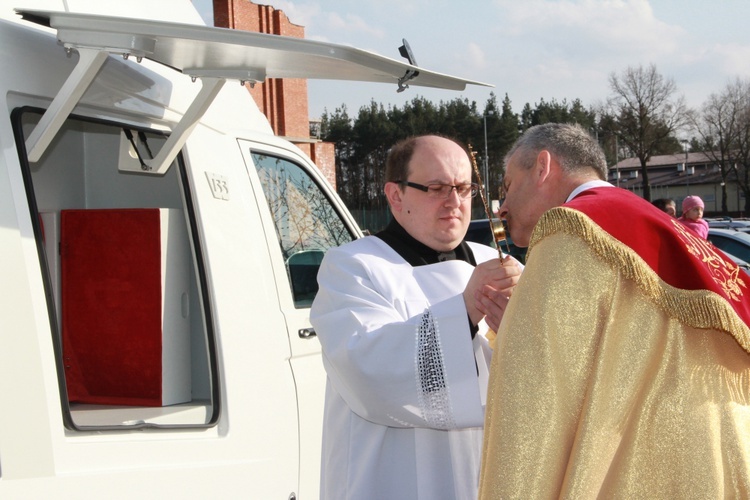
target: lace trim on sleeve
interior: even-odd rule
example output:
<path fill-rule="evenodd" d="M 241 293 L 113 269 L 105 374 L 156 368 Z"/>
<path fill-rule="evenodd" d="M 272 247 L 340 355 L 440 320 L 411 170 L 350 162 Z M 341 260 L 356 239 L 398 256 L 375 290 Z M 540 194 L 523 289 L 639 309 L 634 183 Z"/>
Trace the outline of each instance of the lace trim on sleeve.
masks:
<path fill-rule="evenodd" d="M 416 371 L 418 386 L 419 404 L 425 420 L 431 428 L 440 429 L 454 429 L 455 425 L 447 382 L 445 378 L 443 355 L 436 324 L 430 311 L 427 311 L 423 316 L 418 328 L 416 356 Z"/>

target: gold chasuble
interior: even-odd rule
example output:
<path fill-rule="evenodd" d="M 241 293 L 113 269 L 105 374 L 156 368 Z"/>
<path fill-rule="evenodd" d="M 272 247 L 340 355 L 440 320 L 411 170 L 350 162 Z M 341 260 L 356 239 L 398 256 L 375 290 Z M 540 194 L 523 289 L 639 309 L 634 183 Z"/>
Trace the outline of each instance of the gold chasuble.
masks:
<path fill-rule="evenodd" d="M 637 196 L 616 187 L 587 190 L 566 205 L 547 211 L 535 227 L 523 276 L 513 294 L 500 327 L 491 366 L 480 487 L 480 499 L 613 498 L 713 499 L 750 497 L 750 290 L 748 276 L 713 246 Z"/>

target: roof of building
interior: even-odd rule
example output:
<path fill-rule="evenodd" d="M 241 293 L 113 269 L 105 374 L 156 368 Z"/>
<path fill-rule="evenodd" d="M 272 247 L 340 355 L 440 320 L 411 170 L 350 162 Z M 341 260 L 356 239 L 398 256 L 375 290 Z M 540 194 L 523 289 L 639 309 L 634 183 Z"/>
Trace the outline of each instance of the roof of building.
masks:
<path fill-rule="evenodd" d="M 649 182 L 650 186 L 672 186 L 690 184 L 713 184 L 722 182 L 721 172 L 713 155 L 702 152 L 687 153 L 687 163 L 685 153 L 653 156 L 647 163 Z M 640 162 L 639 158 L 629 158 L 620 161 L 614 166 L 610 167 L 610 181 L 626 188 L 641 186 L 643 182 Z M 736 178 L 734 172 L 730 170 L 726 180 L 732 181 Z M 619 182 L 616 178 L 619 173 Z"/>
<path fill-rule="evenodd" d="M 683 152 L 678 154 L 660 155 L 651 157 L 647 163 L 648 168 L 657 167 L 674 166 L 686 162 L 686 156 Z M 687 153 L 687 163 L 692 164 L 715 163 L 715 159 L 712 155 L 702 152 Z M 626 170 L 634 168 L 640 168 L 640 158 L 629 158 L 618 161 L 617 168 Z"/>

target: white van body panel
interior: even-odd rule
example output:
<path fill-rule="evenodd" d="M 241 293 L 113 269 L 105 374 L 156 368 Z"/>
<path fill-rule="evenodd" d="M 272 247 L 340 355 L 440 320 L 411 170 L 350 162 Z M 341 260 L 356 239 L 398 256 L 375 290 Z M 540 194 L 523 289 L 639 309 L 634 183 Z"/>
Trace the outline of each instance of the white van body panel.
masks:
<path fill-rule="evenodd" d="M 147 165 L 178 132 L 202 88 L 201 68 L 192 68 L 199 80 L 156 61 L 109 55 L 69 112 L 48 113 L 80 61 L 80 48 L 72 47 L 67 56 L 52 17 L 52 29 L 20 18 L 9 0 L 0 0 L 0 151 L 0 278 L 4 298 L 0 303 L 0 395 L 5 402 L 0 417 L 0 498 L 317 498 L 325 375 L 320 358 L 320 346 L 308 323 L 316 261 L 327 248 L 361 236 L 361 230 L 329 184 L 299 148 L 277 136 L 244 87 L 234 79 L 226 83 L 183 136 L 185 143 L 157 176 Z M 85 306 L 90 285 L 71 285 L 69 237 L 73 212 L 106 217 L 148 213 L 155 208 L 183 214 L 188 235 L 161 241 L 189 256 L 186 264 L 161 257 L 161 296 L 171 293 L 168 269 L 174 263 L 189 284 L 178 312 L 187 322 L 191 358 L 183 368 L 190 372 L 191 400 L 181 404 L 123 403 L 121 399 L 146 397 L 85 392 L 101 383 L 130 389 L 144 382 L 150 369 L 131 372 L 125 380 L 109 380 L 120 367 L 151 354 L 148 348 L 124 352 L 89 379 L 86 363 L 101 361 L 81 348 L 71 333 L 81 330 L 73 323 L 103 310 L 105 318 L 122 306 L 134 318 L 154 304 L 140 289 L 108 304 L 109 293 L 119 293 L 124 281 L 94 275 L 99 290 Z M 235 36 L 207 29 L 188 0 L 170 0 L 121 2 L 26 0 L 24 10 L 80 13 L 183 23 L 179 31 L 195 38 Z M 339 62 L 330 62 L 332 77 L 355 79 L 371 71 L 372 80 L 396 82 L 411 65 L 347 48 Z M 39 149 L 39 160 L 28 161 L 28 140 L 46 118 L 54 118 L 49 144 Z M 420 69 L 425 84 L 461 85 L 469 82 Z M 89 341 L 105 349 L 111 332 L 103 326 Z M 126 256 L 124 272 L 157 265 Z M 322 44 L 276 39 L 300 50 L 321 50 Z M 71 241 L 99 247 L 100 239 L 85 232 Z M 124 330 L 125 340 L 140 343 L 141 327 Z M 90 226 L 109 235 L 122 229 L 115 223 Z M 213 73 L 205 78 L 224 80 L 237 76 L 231 67 L 228 74 Z M 137 234 L 127 234 L 137 251 L 144 250 Z M 268 56 L 265 69 L 273 72 L 277 55 Z M 174 29 L 172 25 L 153 25 L 158 30 Z M 83 390 L 75 385 L 80 369 Z M 91 261 L 106 256 L 93 252 Z"/>

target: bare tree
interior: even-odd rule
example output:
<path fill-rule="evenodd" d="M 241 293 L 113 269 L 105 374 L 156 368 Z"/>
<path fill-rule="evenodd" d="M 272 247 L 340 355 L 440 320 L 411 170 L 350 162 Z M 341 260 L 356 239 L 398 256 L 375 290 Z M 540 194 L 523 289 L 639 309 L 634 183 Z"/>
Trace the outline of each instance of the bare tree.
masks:
<path fill-rule="evenodd" d="M 720 94 L 711 94 L 707 100 L 702 106 L 700 114 L 696 114 L 693 120 L 693 126 L 701 138 L 704 152 L 720 168 L 722 195 L 722 212 L 727 214 L 727 177 L 732 170 L 737 171 L 737 162 L 741 160 L 741 151 L 748 148 L 745 145 L 748 125 L 747 121 L 748 111 L 748 100 L 750 96 L 750 83 L 737 79 L 734 83 L 729 83 Z"/>
<path fill-rule="evenodd" d="M 730 168 L 735 172 L 738 185 L 738 188 L 742 190 L 745 196 L 745 213 L 750 212 L 750 80 L 737 80 L 733 87 L 735 91 L 735 96 L 737 100 L 737 124 L 735 128 L 735 138 L 731 155 Z"/>
<path fill-rule="evenodd" d="M 609 79 L 610 87 L 613 93 L 607 101 L 602 112 L 609 133 L 617 137 L 620 147 L 624 147 L 640 160 L 645 199 L 651 201 L 651 189 L 646 165 L 651 157 L 662 152 L 672 142 L 671 137 L 686 124 L 688 113 L 684 98 L 676 95 L 677 89 L 673 80 L 664 78 L 653 64 L 648 67 L 629 67 L 619 76 L 613 72 Z"/>

